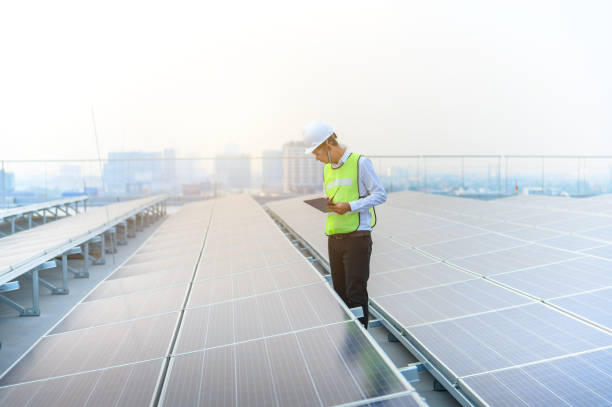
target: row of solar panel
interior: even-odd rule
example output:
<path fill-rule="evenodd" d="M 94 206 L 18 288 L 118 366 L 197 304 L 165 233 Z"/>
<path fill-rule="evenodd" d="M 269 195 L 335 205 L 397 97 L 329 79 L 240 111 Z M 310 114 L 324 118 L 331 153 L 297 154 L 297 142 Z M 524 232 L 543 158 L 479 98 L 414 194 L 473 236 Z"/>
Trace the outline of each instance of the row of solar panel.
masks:
<path fill-rule="evenodd" d="M 270 401 L 279 405 L 329 405 L 362 400 L 365 406 L 372 397 L 385 399 L 382 406 L 409 399 L 415 405 L 422 405 L 398 372 L 381 355 L 312 267 L 286 239 L 256 203 L 247 197 L 236 197 L 213 203 L 190 204 L 166 221 L 135 255 L 101 284 L 0 379 L 0 405 L 106 405 L 111 398 L 116 405 L 149 405 L 161 391 L 160 405 L 253 405 Z M 168 355 L 170 359 L 167 374 L 163 374 Z"/>
<path fill-rule="evenodd" d="M 164 195 L 146 198 L 109 205 L 103 208 L 91 208 L 85 213 L 64 218 L 57 222 L 45 224 L 33 229 L 9 236 L 0 240 L 0 279 L 7 281 L 18 276 L 15 271 L 39 258 L 41 263 L 54 257 L 54 252 L 62 248 L 65 250 L 85 242 L 90 234 L 108 223 L 115 224 L 129 213 L 141 210 L 165 199 Z M 30 270 L 24 269 L 22 273 Z"/>
<path fill-rule="evenodd" d="M 376 350 L 356 321 L 341 304 L 318 273 L 289 242 L 263 210 L 249 197 L 236 197 L 217 202 L 191 292 L 169 368 L 161 399 L 163 405 L 289 405 L 293 406 L 332 405 L 369 399 L 394 395 L 409 397 L 413 406 L 419 401 L 412 393 L 404 394 L 411 389 Z"/>
<path fill-rule="evenodd" d="M 397 324 L 402 326 L 408 338 L 431 359 L 452 382 L 463 376 L 461 382 L 472 398 L 486 405 L 490 400 L 479 392 L 483 387 L 471 392 L 465 384 L 470 382 L 466 376 L 477 374 L 482 378 L 484 372 L 605 348 L 612 345 L 610 303 L 612 262 L 569 247 L 554 248 L 566 244 L 576 237 L 540 228 L 513 227 L 510 223 L 495 218 L 496 212 L 490 209 L 492 205 L 501 205 L 500 211 L 508 214 L 517 210 L 517 204 L 500 204 L 413 193 L 391 194 L 388 203 L 377 210 L 380 220 L 375 233 L 369 290 L 374 306 Z M 271 210 L 314 248 L 322 258 L 326 258 L 325 238 L 320 231 L 315 237 L 311 225 L 323 222 L 319 215 L 298 199 L 269 203 Z M 587 324 L 549 306 L 535 303 L 533 299 L 542 299 L 593 323 Z M 551 246 L 533 243 L 529 238 L 556 239 Z M 556 222 L 561 215 L 575 216 L 581 212 L 575 210 L 555 212 Z M 489 393 L 509 391 L 497 384 Z M 523 235 L 508 235 L 522 228 Z M 522 203 L 518 210 L 524 215 L 525 209 Z M 594 323 L 601 325 L 607 332 L 596 327 Z"/>

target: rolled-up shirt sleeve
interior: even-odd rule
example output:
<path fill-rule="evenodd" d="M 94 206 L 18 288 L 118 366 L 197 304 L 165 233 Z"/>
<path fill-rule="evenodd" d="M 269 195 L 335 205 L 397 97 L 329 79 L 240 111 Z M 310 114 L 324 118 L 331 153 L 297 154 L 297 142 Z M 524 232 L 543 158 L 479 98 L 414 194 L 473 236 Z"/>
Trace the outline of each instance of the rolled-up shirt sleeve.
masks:
<path fill-rule="evenodd" d="M 361 157 L 359 160 L 359 190 L 361 198 L 355 201 L 349 202 L 352 212 L 365 211 L 374 206 L 379 205 L 385 202 L 387 198 L 386 192 L 382 184 L 375 171 L 371 160 L 366 157 Z"/>

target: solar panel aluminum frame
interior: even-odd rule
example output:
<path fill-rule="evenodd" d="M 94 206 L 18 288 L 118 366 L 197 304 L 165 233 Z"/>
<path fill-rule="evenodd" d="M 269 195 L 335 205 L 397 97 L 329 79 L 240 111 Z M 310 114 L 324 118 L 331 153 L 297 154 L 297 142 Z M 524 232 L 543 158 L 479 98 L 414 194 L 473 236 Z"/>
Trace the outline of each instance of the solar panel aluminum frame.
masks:
<path fill-rule="evenodd" d="M 475 391 L 462 379 L 464 378 L 459 378 L 457 383 L 457 387 L 463 394 L 468 392 L 474 400 L 472 405 L 475 407 L 494 407 L 484 401 L 478 394 L 479 393 Z M 479 374 L 488 374 L 486 372 Z M 467 390 L 464 392 L 463 389 Z"/>
<path fill-rule="evenodd" d="M 144 209 L 162 202 L 166 200 L 168 196 L 164 195 L 163 196 L 129 212 L 120 217 L 105 223 L 83 235 L 79 236 L 56 248 L 45 252 L 36 258 L 31 259 L 19 264 L 11 266 L 10 271 L 0 275 L 0 284 L 10 281 L 16 278 L 37 266 L 58 256 L 71 249 L 84 243 L 135 214 L 142 212 Z"/>
<path fill-rule="evenodd" d="M 0 380 L 15 366 L 40 342 L 46 337 L 69 316 L 74 309 L 78 306 L 96 289 L 111 275 L 118 270 L 133 257 L 139 252 L 137 250 L 129 256 L 120 264 L 117 267 L 111 274 L 97 283 L 86 295 L 84 295 L 82 299 L 75 304 L 65 313 L 63 317 L 54 324 L 37 340 L 14 362 L 3 372 L 0 373 Z M 143 242 L 141 246 L 145 244 L 155 236 L 157 231 L 156 231 L 147 238 Z"/>
<path fill-rule="evenodd" d="M 420 400 L 417 401 L 415 400 L 418 406 L 427 407 L 429 406 L 425 403 L 415 391 L 408 391 L 404 392 L 401 392 L 358 401 L 343 404 L 334 406 L 335 407 L 359 407 L 370 406 L 371 404 L 388 401 L 392 401 L 396 399 L 403 399 L 404 397 L 416 395 L 416 398 Z"/>

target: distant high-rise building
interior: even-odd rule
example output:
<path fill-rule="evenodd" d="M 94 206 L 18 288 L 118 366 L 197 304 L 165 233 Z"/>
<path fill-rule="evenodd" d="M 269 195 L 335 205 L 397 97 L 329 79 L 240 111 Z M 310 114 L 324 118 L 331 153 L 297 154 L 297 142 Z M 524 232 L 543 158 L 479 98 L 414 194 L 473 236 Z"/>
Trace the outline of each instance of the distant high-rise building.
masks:
<path fill-rule="evenodd" d="M 15 190 L 15 174 L 11 172 L 7 172 L 4 170 L 0 169 L 0 191 L 2 188 L 5 194 L 9 193 L 13 193 Z"/>
<path fill-rule="evenodd" d="M 278 150 L 267 150 L 263 151 L 262 172 L 262 181 L 264 188 L 269 187 L 279 187 L 282 185 L 283 173 L 283 166 L 282 151 Z"/>
<path fill-rule="evenodd" d="M 233 154 L 231 155 L 223 154 L 216 156 L 215 165 L 215 172 L 216 182 L 222 186 L 228 188 L 249 188 L 251 185 L 251 164 L 249 156 L 245 154 Z"/>
<path fill-rule="evenodd" d="M 81 166 L 75 165 L 63 164 L 60 168 L 59 180 L 57 181 L 57 185 L 63 192 L 70 191 L 83 191 L 84 186 L 83 185 Z"/>
<path fill-rule="evenodd" d="M 107 155 L 109 160 L 104 166 L 104 180 L 107 192 L 111 193 L 126 194 L 135 194 L 139 192 L 148 192 L 160 190 L 165 190 L 164 173 L 161 159 L 163 154 L 159 152 L 112 152 Z"/>
<path fill-rule="evenodd" d="M 171 148 L 163 149 L 163 159 L 162 166 L 163 180 L 166 185 L 166 191 L 170 193 L 176 194 L 180 191 L 180 187 L 177 176 L 177 167 L 176 154 L 175 150 Z"/>
<path fill-rule="evenodd" d="M 300 141 L 295 141 L 284 144 L 282 152 L 283 158 L 283 191 L 287 193 L 307 193 L 321 191 L 323 187 L 323 164 L 315 160 L 313 156 L 305 156 L 305 144 Z"/>

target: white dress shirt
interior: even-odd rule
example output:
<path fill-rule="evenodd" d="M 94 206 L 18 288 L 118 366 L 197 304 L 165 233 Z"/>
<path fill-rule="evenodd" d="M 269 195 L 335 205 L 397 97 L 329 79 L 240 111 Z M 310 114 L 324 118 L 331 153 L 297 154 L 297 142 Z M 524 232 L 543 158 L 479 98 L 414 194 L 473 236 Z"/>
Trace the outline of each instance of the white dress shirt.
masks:
<path fill-rule="evenodd" d="M 363 198 L 350 202 L 351 212 L 360 212 L 360 223 L 357 230 L 370 230 L 373 228 L 370 226 L 371 216 L 368 209 L 383 203 L 387 200 L 386 192 L 375 171 L 371 160 L 366 157 L 360 156 L 358 163 L 358 182 L 359 196 Z M 339 168 L 348 158 L 352 151 L 347 148 L 343 155 L 337 163 L 330 163 L 333 169 Z"/>

